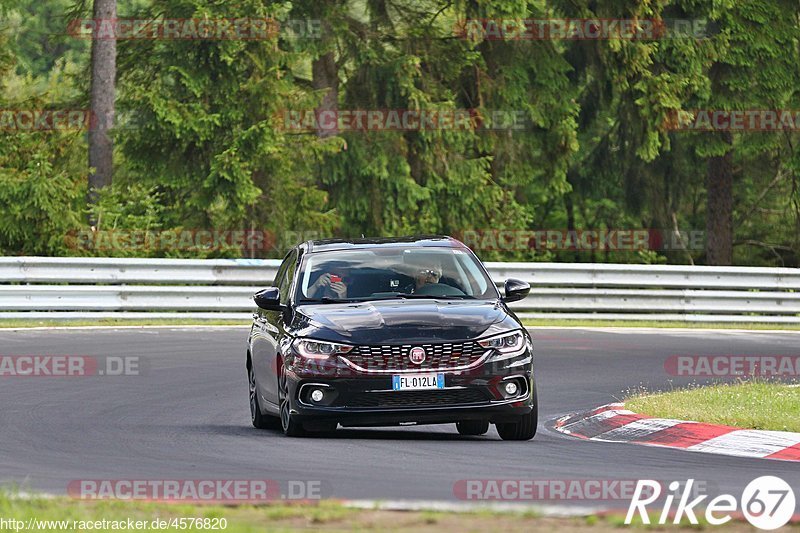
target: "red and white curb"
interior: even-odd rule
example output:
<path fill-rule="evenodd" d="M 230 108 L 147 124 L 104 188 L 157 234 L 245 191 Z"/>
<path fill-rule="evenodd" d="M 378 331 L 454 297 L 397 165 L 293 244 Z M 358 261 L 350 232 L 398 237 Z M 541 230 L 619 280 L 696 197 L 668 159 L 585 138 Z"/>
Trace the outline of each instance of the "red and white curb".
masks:
<path fill-rule="evenodd" d="M 800 461 L 800 433 L 776 431 L 742 429 L 734 427 L 678 420 L 653 418 L 626 410 L 623 403 L 614 403 L 597 408 L 591 411 L 564 416 L 556 421 L 555 429 L 564 434 L 588 440 L 608 442 L 624 442 L 645 445 L 684 449 L 690 451 L 745 457 L 793 461 Z"/>

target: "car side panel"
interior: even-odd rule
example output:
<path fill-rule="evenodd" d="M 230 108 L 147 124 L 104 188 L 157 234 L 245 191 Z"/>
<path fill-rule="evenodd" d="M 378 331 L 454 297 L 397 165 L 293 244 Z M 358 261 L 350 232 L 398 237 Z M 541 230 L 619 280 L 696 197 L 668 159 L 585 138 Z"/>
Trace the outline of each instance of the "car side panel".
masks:
<path fill-rule="evenodd" d="M 255 319 L 251 343 L 252 361 L 255 373 L 260 397 L 263 401 L 261 406 L 270 411 L 277 411 L 278 403 L 276 369 L 277 339 L 276 330 L 267 316 L 271 314 L 279 314 L 274 312 L 267 312 L 262 310 L 259 318 Z"/>

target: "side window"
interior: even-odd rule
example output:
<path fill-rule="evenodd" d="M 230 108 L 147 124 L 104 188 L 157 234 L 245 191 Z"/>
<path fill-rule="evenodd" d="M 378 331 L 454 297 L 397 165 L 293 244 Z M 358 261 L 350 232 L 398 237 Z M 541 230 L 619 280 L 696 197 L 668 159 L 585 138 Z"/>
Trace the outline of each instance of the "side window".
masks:
<path fill-rule="evenodd" d="M 281 282 L 284 276 L 292 254 L 293 253 L 289 252 L 280 265 L 272 284 L 272 286 L 276 287 L 280 287 Z"/>
<path fill-rule="evenodd" d="M 280 291 L 280 304 L 287 304 L 289 300 L 290 291 L 296 268 L 297 253 L 293 250 L 287 257 L 282 265 L 283 275 L 278 286 Z M 285 264 L 285 270 L 283 267 Z"/>
<path fill-rule="evenodd" d="M 459 255 L 458 263 L 466 269 L 466 273 L 472 292 L 469 294 L 485 294 L 488 289 L 488 285 L 474 261 L 469 260 L 465 255 Z"/>

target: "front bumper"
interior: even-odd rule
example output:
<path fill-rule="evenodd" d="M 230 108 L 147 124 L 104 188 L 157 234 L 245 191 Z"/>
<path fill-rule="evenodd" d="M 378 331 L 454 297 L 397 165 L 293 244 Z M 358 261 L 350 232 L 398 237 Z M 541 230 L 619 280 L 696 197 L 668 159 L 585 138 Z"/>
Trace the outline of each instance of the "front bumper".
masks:
<path fill-rule="evenodd" d="M 535 386 L 531 350 L 525 350 L 520 355 L 497 362 L 489 361 L 465 371 L 441 371 L 444 375 L 444 388 L 424 391 L 396 391 L 392 389 L 392 374 L 361 373 L 348 368 L 340 374 L 341 369 L 337 364 L 321 370 L 319 366 L 308 367 L 291 358 L 287 358 L 286 375 L 292 413 L 304 422 L 323 421 L 336 421 L 344 426 L 375 426 L 411 423 L 423 424 L 446 423 L 471 420 L 488 420 L 493 423 L 509 421 L 532 412 Z M 518 384 L 518 391 L 513 396 L 504 391 L 504 386 L 509 380 Z M 323 391 L 323 400 L 315 402 L 311 398 L 311 392 L 316 389 Z"/>

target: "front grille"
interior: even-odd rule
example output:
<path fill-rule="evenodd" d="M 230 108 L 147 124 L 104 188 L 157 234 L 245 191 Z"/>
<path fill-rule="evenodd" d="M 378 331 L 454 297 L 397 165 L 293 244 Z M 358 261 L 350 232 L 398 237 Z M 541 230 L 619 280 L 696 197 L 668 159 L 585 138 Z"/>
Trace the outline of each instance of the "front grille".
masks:
<path fill-rule="evenodd" d="M 480 359 L 486 350 L 473 340 L 455 343 L 423 344 L 389 345 L 359 346 L 345 357 L 352 363 L 363 369 L 374 372 L 412 370 L 442 370 L 467 366 L 471 365 Z M 412 363 L 409 358 L 409 353 L 412 347 L 423 347 L 426 352 L 426 359 L 420 364 Z"/>
<path fill-rule="evenodd" d="M 348 407 L 409 407 L 442 406 L 486 402 L 487 398 L 484 392 L 478 389 L 454 389 L 452 390 L 405 391 L 366 392 L 353 395 L 346 403 Z"/>

